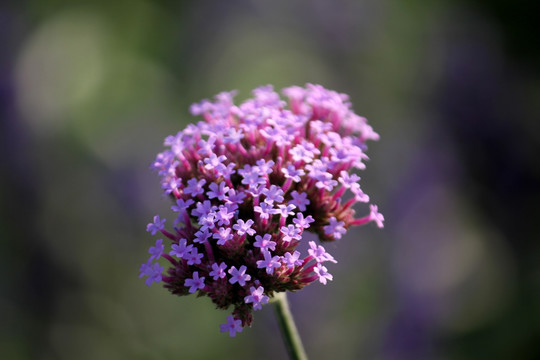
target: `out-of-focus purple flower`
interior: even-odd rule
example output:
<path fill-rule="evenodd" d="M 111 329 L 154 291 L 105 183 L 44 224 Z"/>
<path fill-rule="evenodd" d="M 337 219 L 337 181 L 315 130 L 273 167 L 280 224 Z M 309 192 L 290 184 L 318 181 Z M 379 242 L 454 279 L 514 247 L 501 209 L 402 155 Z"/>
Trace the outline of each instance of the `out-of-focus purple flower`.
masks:
<path fill-rule="evenodd" d="M 154 235 L 159 231 L 160 231 L 164 228 L 164 224 L 166 220 L 167 219 L 160 219 L 159 215 L 155 215 L 153 219 L 153 223 L 149 223 L 147 226 L 147 231 Z"/>
<path fill-rule="evenodd" d="M 162 273 L 164 268 L 157 263 L 151 264 L 149 259 L 149 262 L 141 265 L 140 269 L 140 273 L 139 277 L 147 276 L 147 279 L 145 281 L 146 285 L 149 286 L 154 282 L 160 282 L 162 279 Z"/>
<path fill-rule="evenodd" d="M 281 267 L 280 258 L 279 256 L 272 256 L 269 250 L 262 250 L 263 255 L 264 259 L 262 260 L 257 261 L 257 267 L 260 268 L 265 269 L 267 274 L 273 274 L 274 272 L 274 268 L 278 268 Z"/>
<path fill-rule="evenodd" d="M 287 252 L 282 258 L 282 259 L 287 267 L 292 268 L 295 266 L 298 266 L 303 264 L 303 260 L 300 260 L 300 257 L 301 253 L 297 251 L 292 252 L 294 253 Z"/>
<path fill-rule="evenodd" d="M 220 227 L 217 233 L 214 233 L 213 238 L 217 239 L 217 244 L 220 245 L 225 245 L 227 241 L 231 240 L 233 238 L 233 234 L 231 234 L 231 228 L 226 228 Z"/>
<path fill-rule="evenodd" d="M 205 277 L 203 277 L 199 278 L 199 274 L 198 271 L 195 271 L 192 278 L 187 278 L 184 285 L 189 288 L 190 286 L 189 293 L 193 293 L 197 291 L 197 290 L 201 290 L 204 289 L 205 285 L 204 283 Z"/>
<path fill-rule="evenodd" d="M 311 215 L 306 216 L 305 218 L 302 212 L 297 212 L 297 217 L 292 220 L 295 225 L 296 226 L 300 229 L 303 230 L 309 228 L 311 223 L 315 221 Z"/>
<path fill-rule="evenodd" d="M 295 182 L 299 182 L 301 181 L 301 177 L 305 175 L 305 173 L 303 169 L 296 169 L 294 165 L 293 164 L 289 164 L 286 168 L 282 168 L 281 170 L 286 179 L 291 179 Z"/>
<path fill-rule="evenodd" d="M 197 248 L 193 247 L 189 252 L 185 253 L 184 254 L 183 259 L 187 261 L 187 265 L 197 265 L 201 264 L 204 254 L 203 253 L 199 253 Z"/>
<path fill-rule="evenodd" d="M 229 280 L 230 284 L 235 284 L 237 281 L 240 286 L 245 286 L 246 282 L 250 280 L 251 278 L 250 274 L 246 274 L 247 266 L 243 265 L 238 269 L 234 266 L 231 267 L 228 272 L 231 276 Z"/>
<path fill-rule="evenodd" d="M 333 276 L 329 273 L 328 274 L 327 268 L 319 263 L 314 267 L 314 272 L 318 275 L 318 279 L 322 284 L 326 285 L 328 279 L 329 281 L 333 280 Z"/>
<path fill-rule="evenodd" d="M 280 231 L 283 235 L 282 241 L 287 242 L 287 243 L 293 240 L 300 240 L 301 238 L 302 229 L 300 229 L 297 227 L 293 225 L 288 225 L 287 227 L 283 226 L 284 227 L 281 227 Z"/>
<path fill-rule="evenodd" d="M 233 309 L 225 324 L 220 325 L 221 331 L 234 336 L 252 322 L 252 311 L 257 310 L 278 292 L 296 291 L 316 281 L 325 284 L 333 278 L 322 262 L 337 262 L 321 244 L 340 239 L 351 226 L 373 222 L 381 228 L 384 220 L 376 205 L 370 204 L 368 216 L 356 217 L 353 205 L 369 201 L 369 197 L 362 191 L 356 171 L 365 169 L 367 141 L 379 138 L 364 118 L 353 113 L 347 96 L 324 88 L 319 85 L 307 84 L 305 88 L 295 86 L 282 90 L 289 102 L 281 99 L 270 85 L 253 90 L 253 97 L 238 105 L 233 104 L 234 92 L 219 93 L 213 101 L 205 100 L 190 107 L 191 113 L 204 119 L 172 136 L 166 137 L 164 144 L 168 148 L 158 155 L 151 166 L 159 175 L 164 193 L 171 197 L 176 218 L 171 229 L 165 229 L 165 220 L 156 215 L 146 230 L 154 235 L 159 233 L 172 241 L 168 246 L 160 239 L 149 249 L 150 259 L 140 267 L 140 277 L 146 277 L 145 283 L 161 282 L 175 295 L 195 294 L 208 296 L 220 309 Z M 307 253 L 302 254 L 297 248 L 304 238 L 305 230 L 318 235 L 321 245 L 310 241 Z M 157 260 L 170 262 L 166 273 Z"/>
<path fill-rule="evenodd" d="M 296 213 L 293 211 L 296 207 L 294 204 L 290 203 L 288 204 L 279 204 L 277 209 L 274 210 L 274 214 L 277 214 L 284 218 L 287 218 L 288 216 L 292 216 Z"/>
<path fill-rule="evenodd" d="M 310 241 L 309 243 L 310 249 L 308 249 L 308 254 L 314 258 L 318 263 L 321 263 L 327 261 L 328 261 L 336 263 L 338 262 L 333 258 L 333 256 L 326 252 L 326 251 L 324 247 L 320 245 L 316 245 L 314 241 Z"/>
<path fill-rule="evenodd" d="M 187 240 L 185 239 L 180 239 L 177 244 L 172 244 L 171 247 L 172 249 L 169 253 L 170 256 L 175 256 L 179 258 L 182 258 L 192 250 L 193 246 L 192 244 L 188 245 L 187 244 Z"/>
<path fill-rule="evenodd" d="M 233 217 L 234 216 L 234 212 L 230 210 L 228 206 L 224 205 L 220 205 L 218 210 L 216 213 L 217 226 L 225 225 L 229 225 L 230 221 Z"/>
<path fill-rule="evenodd" d="M 164 249 L 163 240 L 164 239 L 158 239 L 155 244 L 156 245 L 149 248 L 149 252 L 151 255 L 150 259 L 152 260 L 156 259 L 155 260 L 159 259 L 162 254 Z"/>
<path fill-rule="evenodd" d="M 229 186 L 228 188 L 223 180 L 218 186 L 216 183 L 211 183 L 209 188 L 211 189 L 207 193 L 209 199 L 217 198 L 219 200 L 223 200 L 226 198 L 226 194 L 229 190 Z"/>
<path fill-rule="evenodd" d="M 231 337 L 235 337 L 237 332 L 238 333 L 243 331 L 242 321 L 234 318 L 230 315 L 228 316 L 227 317 L 227 323 L 223 324 L 220 324 L 220 331 L 223 332 L 229 332 L 229 336 Z"/>
<path fill-rule="evenodd" d="M 269 234 L 265 234 L 264 236 L 256 235 L 255 240 L 256 240 L 253 244 L 253 246 L 260 248 L 262 250 L 270 250 L 274 251 L 276 246 L 276 242 L 272 241 L 272 236 Z"/>
<path fill-rule="evenodd" d="M 250 227 L 255 223 L 252 219 L 248 219 L 245 223 L 243 219 L 238 219 L 237 223 L 233 226 L 233 230 L 237 230 L 237 234 L 241 236 L 247 233 L 248 235 L 252 236 L 255 234 L 255 230 Z"/>
<path fill-rule="evenodd" d="M 244 300 L 246 304 L 251 303 L 253 304 L 253 308 L 254 310 L 258 310 L 262 309 L 262 304 L 268 303 L 269 299 L 269 297 L 265 295 L 264 294 L 264 289 L 261 285 L 257 288 L 253 287 L 250 287 L 250 295 L 246 296 Z"/>
<path fill-rule="evenodd" d="M 307 198 L 307 193 L 304 192 L 300 193 L 296 192 L 298 191 L 293 191 L 292 193 L 291 191 L 292 200 L 289 202 L 294 205 L 301 211 L 306 211 L 306 207 L 310 204 L 310 200 L 308 199 Z"/>
<path fill-rule="evenodd" d="M 266 197 L 264 201 L 269 204 L 273 204 L 274 202 L 279 203 L 283 202 L 284 199 L 283 194 L 283 190 L 279 187 L 275 185 L 272 185 L 268 188 L 263 189 L 263 193 Z"/>
<path fill-rule="evenodd" d="M 212 271 L 208 274 L 213 277 L 214 280 L 219 280 L 217 279 L 222 278 L 226 277 L 226 273 L 225 270 L 227 267 L 227 266 L 223 261 L 221 264 L 213 263 L 212 266 Z"/>
<path fill-rule="evenodd" d="M 204 244 L 213 234 L 208 228 L 204 229 L 201 229 L 195 233 L 195 237 L 192 242 Z"/>
<path fill-rule="evenodd" d="M 260 218 L 264 219 L 268 219 L 274 212 L 275 209 L 274 209 L 272 205 L 265 202 L 260 204 L 260 206 L 255 206 L 254 209 L 255 212 L 259 213 Z"/>
<path fill-rule="evenodd" d="M 378 211 L 378 207 L 375 205 L 370 205 L 370 216 L 369 214 L 370 220 L 371 220 L 375 222 L 379 228 L 383 228 L 384 216 L 380 213 Z"/>
<path fill-rule="evenodd" d="M 204 193 L 204 191 L 203 187 L 206 183 L 206 179 L 202 179 L 198 181 L 196 178 L 193 178 L 187 181 L 187 185 L 184 189 L 184 193 L 187 194 L 192 194 L 190 195 L 194 197 L 196 196 Z"/>
<path fill-rule="evenodd" d="M 174 205 L 170 208 L 175 212 L 182 212 L 189 208 L 189 206 L 193 204 L 195 202 L 191 199 L 185 200 L 183 198 L 176 200 L 176 205 Z"/>
<path fill-rule="evenodd" d="M 329 220 L 329 224 L 323 227 L 326 235 L 328 235 L 332 236 L 337 239 L 340 239 L 342 235 L 346 233 L 345 223 L 342 221 L 338 221 L 335 217 L 331 217 Z"/>

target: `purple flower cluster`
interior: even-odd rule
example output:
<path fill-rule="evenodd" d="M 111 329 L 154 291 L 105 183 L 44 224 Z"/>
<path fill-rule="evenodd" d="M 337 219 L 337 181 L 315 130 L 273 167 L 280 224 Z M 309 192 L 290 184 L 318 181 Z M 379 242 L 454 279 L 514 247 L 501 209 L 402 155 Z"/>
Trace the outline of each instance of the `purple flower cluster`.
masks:
<path fill-rule="evenodd" d="M 159 238 L 149 250 L 150 259 L 140 267 L 140 277 L 146 276 L 146 285 L 162 281 L 173 294 L 184 295 L 195 293 L 208 296 L 221 309 L 234 308 L 221 330 L 233 336 L 252 322 L 252 311 L 260 309 L 276 292 L 295 291 L 315 281 L 325 284 L 333 278 L 323 263 L 337 261 L 321 246 L 310 240 L 308 254 L 301 254 L 297 249 L 306 230 L 317 234 L 321 242 L 333 241 L 342 237 L 350 226 L 374 222 L 382 228 L 384 219 L 375 205 L 370 205 L 370 214 L 357 219 L 352 207 L 357 202 L 369 202 L 369 198 L 361 189 L 358 176 L 351 171 L 365 169 L 366 140 L 377 140 L 378 136 L 364 118 L 354 113 L 346 95 L 328 90 L 318 85 L 307 84 L 305 88 L 294 86 L 282 90 L 289 102 L 282 100 L 270 85 L 253 90 L 254 97 L 237 106 L 233 104 L 234 91 L 217 94 L 214 102 L 205 100 L 190 107 L 191 114 L 202 116 L 203 120 L 164 140 L 167 150 L 157 155 L 152 167 L 160 174 L 163 191 L 173 199 L 174 221 L 165 229 L 165 220 L 156 215 L 146 229 L 154 235 L 158 232 L 170 240 L 168 247 Z M 157 262 L 162 257 L 170 264 L 167 271 Z"/>

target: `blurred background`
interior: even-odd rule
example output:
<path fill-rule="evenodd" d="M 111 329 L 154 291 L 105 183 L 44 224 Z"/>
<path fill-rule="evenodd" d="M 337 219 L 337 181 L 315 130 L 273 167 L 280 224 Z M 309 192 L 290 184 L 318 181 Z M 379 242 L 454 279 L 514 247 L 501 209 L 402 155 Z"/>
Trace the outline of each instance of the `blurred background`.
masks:
<path fill-rule="evenodd" d="M 218 329 L 228 313 L 216 310 L 208 298 L 175 297 L 156 284 L 148 289 L 137 273 L 154 239 L 144 229 L 155 213 L 166 217 L 171 204 L 161 194 L 158 177 L 148 169 L 164 138 L 196 120 L 187 113 L 190 104 L 225 90 L 239 89 L 238 101 L 249 97 L 252 88 L 271 83 L 276 89 L 312 82 L 350 95 L 356 113 L 367 117 L 382 139 L 370 144 L 368 168 L 362 173 L 362 186 L 386 217 L 386 227 L 380 231 L 373 224 L 350 231 L 344 239 L 328 247 L 339 263 L 328 266 L 335 279 L 326 286 L 314 284 L 289 298 L 310 359 L 540 359 L 540 235 L 538 217 L 540 174 L 540 51 L 537 20 L 530 1 L 460 0 L 218 1 L 107 1 L 27 0 L 0 4 L 0 257 L 0 358 L 7 359 L 276 359 L 287 357 L 270 306 L 256 313 L 253 326 L 232 340 Z"/>

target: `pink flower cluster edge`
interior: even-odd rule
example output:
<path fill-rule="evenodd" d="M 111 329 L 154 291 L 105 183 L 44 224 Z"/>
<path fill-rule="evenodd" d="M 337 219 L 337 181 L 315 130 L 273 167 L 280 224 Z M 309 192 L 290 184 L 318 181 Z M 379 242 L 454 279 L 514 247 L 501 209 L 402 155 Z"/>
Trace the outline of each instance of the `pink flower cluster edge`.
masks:
<path fill-rule="evenodd" d="M 314 232 L 322 243 L 340 239 L 351 226 L 374 222 L 381 228 L 384 220 L 376 205 L 369 204 L 369 215 L 357 218 L 353 206 L 356 202 L 369 203 L 369 198 L 360 187 L 360 177 L 353 171 L 365 169 L 366 141 L 380 138 L 365 119 L 353 112 L 347 95 L 328 90 L 319 85 L 308 84 L 304 87 L 293 86 L 281 90 L 288 101 L 283 101 L 270 85 L 255 89 L 251 98 L 237 106 L 232 102 L 236 92 L 224 92 L 217 95 L 214 101 L 205 100 L 190 107 L 190 112 L 202 120 L 165 139 L 166 150 L 159 154 L 151 167 L 159 173 L 163 192 L 173 200 L 174 221 L 166 228 L 166 219 L 156 215 L 146 229 L 153 235 L 161 235 L 169 240 L 159 238 L 149 250 L 150 258 L 140 268 L 140 275 L 149 287 L 154 282 L 162 282 L 172 294 L 208 296 L 219 309 L 234 308 L 224 324 L 220 325 L 221 331 L 233 336 L 252 323 L 252 311 L 260 309 L 276 292 L 296 291 L 315 281 L 325 284 L 333 278 L 323 263 L 338 262 L 321 245 L 309 240 L 307 254 L 301 254 L 297 249 L 305 231 Z M 165 273 L 159 259 L 169 262 Z"/>

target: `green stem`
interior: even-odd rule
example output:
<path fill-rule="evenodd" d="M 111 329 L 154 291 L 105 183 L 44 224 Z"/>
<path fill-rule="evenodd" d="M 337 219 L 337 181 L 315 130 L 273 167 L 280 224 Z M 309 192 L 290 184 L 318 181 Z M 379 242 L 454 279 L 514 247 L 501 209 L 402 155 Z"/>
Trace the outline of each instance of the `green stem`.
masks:
<path fill-rule="evenodd" d="M 281 292 L 276 294 L 272 300 L 275 309 L 279 325 L 291 360 L 308 360 L 303 346 L 291 312 L 285 292 Z"/>

